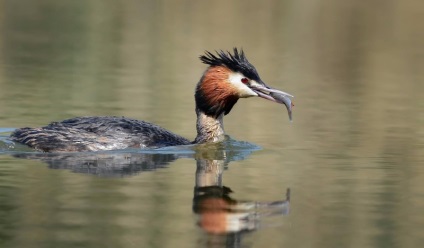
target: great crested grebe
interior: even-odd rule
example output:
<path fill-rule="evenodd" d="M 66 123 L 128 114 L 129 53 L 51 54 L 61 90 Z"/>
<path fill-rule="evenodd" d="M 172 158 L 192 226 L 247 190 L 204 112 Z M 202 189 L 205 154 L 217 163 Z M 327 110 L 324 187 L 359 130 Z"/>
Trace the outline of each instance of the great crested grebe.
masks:
<path fill-rule="evenodd" d="M 243 51 L 234 48 L 233 53 L 221 51 L 214 54 L 206 51 L 204 55 L 200 56 L 200 60 L 209 66 L 204 73 L 197 85 L 195 91 L 195 111 L 197 115 L 197 136 L 192 142 L 155 124 L 123 117 L 78 117 L 58 122 L 54 122 L 45 127 L 35 128 L 23 128 L 15 130 L 11 135 L 10 139 L 28 146 L 40 151 L 49 152 L 74 152 L 112 150 L 130 148 L 152 148 L 213 142 L 218 142 L 224 140 L 223 116 L 229 113 L 239 98 L 245 98 L 257 96 L 286 105 L 291 120 L 291 110 L 292 104 L 289 97 L 294 97 L 289 94 L 269 87 L 260 78 L 255 68 L 247 59 Z"/>

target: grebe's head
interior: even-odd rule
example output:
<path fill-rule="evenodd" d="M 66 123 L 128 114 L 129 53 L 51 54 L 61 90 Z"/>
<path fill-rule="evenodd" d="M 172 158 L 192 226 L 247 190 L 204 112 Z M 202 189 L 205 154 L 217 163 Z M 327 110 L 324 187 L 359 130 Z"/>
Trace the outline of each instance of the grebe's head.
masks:
<path fill-rule="evenodd" d="M 199 110 L 210 116 L 218 117 L 223 113 L 228 114 L 239 98 L 245 98 L 257 96 L 275 102 L 285 104 L 291 117 L 291 110 L 292 104 L 289 97 L 294 97 L 289 94 L 272 88 L 268 86 L 261 80 L 259 75 L 255 68 L 247 59 L 243 51 L 234 48 L 233 53 L 221 51 L 215 53 L 216 55 L 206 51 L 205 55 L 200 56 L 200 60 L 204 63 L 210 65 L 204 73 L 196 88 L 195 97 L 196 105 Z"/>

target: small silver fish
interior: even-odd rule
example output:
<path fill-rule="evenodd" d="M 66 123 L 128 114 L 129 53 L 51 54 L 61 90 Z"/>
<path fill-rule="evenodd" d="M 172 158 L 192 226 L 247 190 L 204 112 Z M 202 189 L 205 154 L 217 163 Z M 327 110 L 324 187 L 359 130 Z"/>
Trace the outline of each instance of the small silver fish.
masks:
<path fill-rule="evenodd" d="M 271 92 L 270 95 L 276 102 L 283 104 L 286 106 L 288 112 L 289 120 L 292 121 L 292 108 L 294 105 L 291 100 L 289 95 L 282 94 Z"/>

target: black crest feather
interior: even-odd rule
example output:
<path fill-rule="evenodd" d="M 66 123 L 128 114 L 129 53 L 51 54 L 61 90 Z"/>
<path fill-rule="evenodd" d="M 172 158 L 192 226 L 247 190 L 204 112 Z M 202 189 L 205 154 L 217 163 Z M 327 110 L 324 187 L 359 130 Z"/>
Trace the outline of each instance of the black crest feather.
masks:
<path fill-rule="evenodd" d="M 216 55 L 208 51 L 205 52 L 205 55 L 200 56 L 200 59 L 202 62 L 211 66 L 225 66 L 233 71 L 241 73 L 247 77 L 253 80 L 257 81 L 261 80 L 255 68 L 247 59 L 242 48 L 240 51 L 236 48 L 233 49 L 233 55 L 229 51 L 225 52 L 221 50 L 220 51 L 216 51 Z"/>

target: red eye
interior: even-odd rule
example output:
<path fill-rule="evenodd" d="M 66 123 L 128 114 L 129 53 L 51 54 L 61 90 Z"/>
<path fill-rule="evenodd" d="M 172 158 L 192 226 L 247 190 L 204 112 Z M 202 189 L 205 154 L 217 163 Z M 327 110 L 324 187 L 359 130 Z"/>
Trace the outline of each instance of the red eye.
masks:
<path fill-rule="evenodd" d="M 246 78 L 242 78 L 241 81 L 242 83 L 246 84 L 250 81 Z"/>

